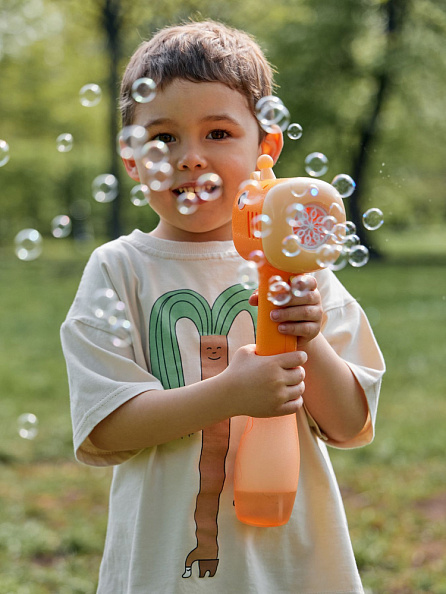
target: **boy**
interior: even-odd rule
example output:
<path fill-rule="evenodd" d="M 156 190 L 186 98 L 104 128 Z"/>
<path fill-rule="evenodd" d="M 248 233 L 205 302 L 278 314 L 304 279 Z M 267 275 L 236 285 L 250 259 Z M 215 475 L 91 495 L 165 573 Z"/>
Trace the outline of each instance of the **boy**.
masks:
<path fill-rule="evenodd" d="M 247 35 L 211 21 L 164 29 L 137 49 L 124 74 L 121 90 L 123 125 L 143 125 L 151 140 L 160 140 L 169 146 L 173 177 L 169 189 L 151 193 L 150 204 L 159 216 L 159 224 L 149 235 L 138 230 L 96 249 L 86 267 L 77 296 L 62 328 L 62 340 L 69 374 L 76 457 L 91 465 L 114 465 L 106 545 L 100 572 L 99 594 L 274 592 L 323 593 L 362 592 L 339 492 L 323 441 L 342 448 L 361 446 L 372 440 L 379 389 L 384 363 L 362 309 L 327 268 L 312 275 L 308 293 L 272 313 L 282 332 L 298 336 L 298 351 L 270 357 L 257 357 L 253 343 L 256 297 L 236 283 L 240 261 L 231 240 L 231 208 L 239 186 L 255 169 L 258 156 L 267 153 L 276 162 L 283 144 L 281 132 L 263 133 L 254 116 L 255 103 L 272 92 L 272 71 L 256 43 Z M 289 523 L 279 528 L 255 528 L 237 521 L 233 505 L 233 464 L 247 416 L 271 417 L 296 414 L 301 448 L 301 470 L 295 506 Z M 91 313 L 92 295 L 102 289 L 113 290 L 124 304 L 132 330 L 132 344 L 113 345 L 106 324 Z M 199 192 L 198 179 L 204 173 L 217 173 L 223 182 L 220 199 L 201 204 L 194 214 L 180 214 L 176 203 L 183 192 Z M 150 103 L 135 103 L 130 95 L 133 81 L 148 76 L 157 83 L 157 95 Z M 124 158 L 126 170 L 135 182 L 148 183 L 150 174 L 139 158 Z"/>

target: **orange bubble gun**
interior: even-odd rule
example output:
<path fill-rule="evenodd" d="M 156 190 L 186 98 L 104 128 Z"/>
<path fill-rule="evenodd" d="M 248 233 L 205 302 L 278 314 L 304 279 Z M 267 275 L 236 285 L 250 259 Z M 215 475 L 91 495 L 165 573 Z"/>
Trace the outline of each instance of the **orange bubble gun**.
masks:
<path fill-rule="evenodd" d="M 341 197 L 333 186 L 321 180 L 303 177 L 276 179 L 272 170 L 273 160 L 269 155 L 261 155 L 256 163 L 259 170 L 237 195 L 233 209 L 232 225 L 234 245 L 243 259 L 252 260 L 261 255 L 262 262 L 259 267 L 258 314 L 256 338 L 256 354 L 264 356 L 297 350 L 297 337 L 281 334 L 269 315 L 277 306 L 271 300 L 270 279 L 277 275 L 290 286 L 294 276 L 325 267 L 324 259 L 335 260 L 338 254 L 332 234 L 326 229 L 346 222 L 345 211 Z M 266 527 L 286 524 L 291 516 L 298 485 L 300 457 L 296 416 L 294 414 L 272 418 L 249 418 L 236 455 L 234 475 L 234 497 L 236 514 L 239 520 L 250 525 Z"/>

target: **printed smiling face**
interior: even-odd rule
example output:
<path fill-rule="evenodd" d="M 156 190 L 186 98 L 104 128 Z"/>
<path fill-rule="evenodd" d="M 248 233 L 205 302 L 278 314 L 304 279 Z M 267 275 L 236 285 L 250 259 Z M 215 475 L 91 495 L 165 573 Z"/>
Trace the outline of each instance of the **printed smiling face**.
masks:
<path fill-rule="evenodd" d="M 169 189 L 150 193 L 150 205 L 160 217 L 159 224 L 152 234 L 161 238 L 179 241 L 218 241 L 231 239 L 231 219 L 233 202 L 241 182 L 247 179 L 255 169 L 258 156 L 264 152 L 269 153 L 275 161 L 280 153 L 282 140 L 281 134 L 268 134 L 260 141 L 259 127 L 255 118 L 248 106 L 246 98 L 240 93 L 219 82 L 192 82 L 176 78 L 163 89 L 158 91 L 154 100 L 137 106 L 133 123 L 145 127 L 148 132 L 149 140 L 160 140 L 168 146 L 173 173 L 172 183 Z M 178 197 L 183 191 L 199 191 L 197 181 L 200 176 L 207 173 L 215 173 L 222 179 L 222 194 L 217 200 L 201 203 L 193 214 L 180 214 L 177 205 Z M 123 159 L 128 173 L 136 181 L 148 184 L 148 171 L 140 160 Z"/>

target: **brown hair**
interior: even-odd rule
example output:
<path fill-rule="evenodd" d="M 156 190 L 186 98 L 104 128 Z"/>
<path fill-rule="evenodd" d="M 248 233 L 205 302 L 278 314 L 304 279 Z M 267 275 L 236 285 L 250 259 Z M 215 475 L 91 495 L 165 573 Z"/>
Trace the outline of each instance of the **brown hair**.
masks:
<path fill-rule="evenodd" d="M 161 90 L 176 78 L 184 79 L 194 82 L 220 82 L 240 92 L 246 97 L 250 109 L 255 113 L 255 105 L 261 97 L 272 93 L 273 84 L 273 70 L 256 41 L 246 33 L 214 21 L 190 22 L 182 25 L 167 27 L 159 31 L 148 41 L 143 42 L 132 56 L 126 69 L 121 83 L 120 106 L 123 127 L 132 124 L 135 106 L 135 102 L 132 97 L 132 85 L 138 79 L 144 77 L 151 78 Z"/>

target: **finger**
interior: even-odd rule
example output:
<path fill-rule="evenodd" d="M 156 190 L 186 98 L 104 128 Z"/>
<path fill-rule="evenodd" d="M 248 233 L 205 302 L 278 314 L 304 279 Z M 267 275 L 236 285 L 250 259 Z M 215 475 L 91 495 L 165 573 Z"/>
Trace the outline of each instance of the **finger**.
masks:
<path fill-rule="evenodd" d="M 258 306 L 258 290 L 256 289 L 250 296 L 248 301 L 251 306 Z"/>
<path fill-rule="evenodd" d="M 296 386 L 302 382 L 305 378 L 305 371 L 303 367 L 300 366 L 295 368 L 287 370 L 286 371 L 285 381 L 287 386 Z"/>
<path fill-rule="evenodd" d="M 305 364 L 308 358 L 307 352 L 302 351 L 296 351 L 289 352 L 274 356 L 278 357 L 281 365 L 283 369 L 294 369 Z"/>
<path fill-rule="evenodd" d="M 277 327 L 280 333 L 303 338 L 310 339 L 315 337 L 320 331 L 320 324 L 313 322 L 291 322 L 287 323 L 281 324 Z"/>

